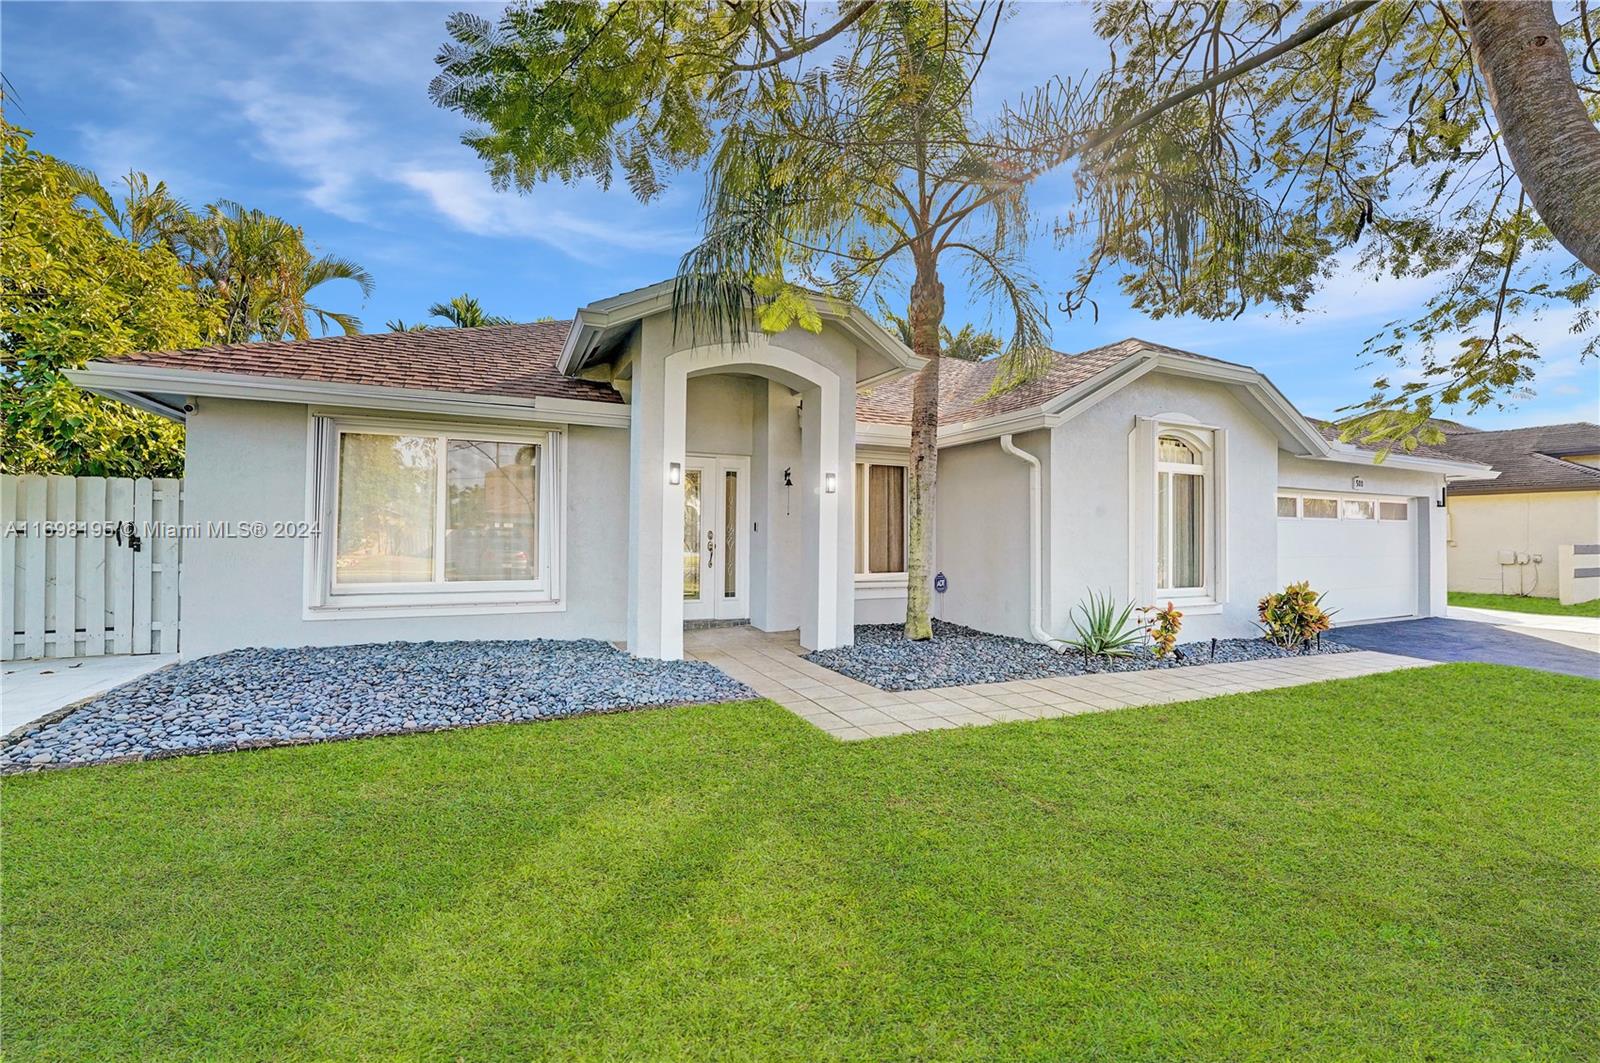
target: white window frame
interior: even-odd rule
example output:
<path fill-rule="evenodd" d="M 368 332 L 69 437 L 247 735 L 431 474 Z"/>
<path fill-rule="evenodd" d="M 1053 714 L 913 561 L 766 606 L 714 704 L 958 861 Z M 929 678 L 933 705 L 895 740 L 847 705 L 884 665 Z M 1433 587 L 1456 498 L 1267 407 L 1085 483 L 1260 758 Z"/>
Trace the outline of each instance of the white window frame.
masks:
<path fill-rule="evenodd" d="M 391 417 L 352 417 L 314 411 L 311 416 L 308 515 L 315 529 L 307 549 L 306 617 L 318 619 L 357 612 L 366 616 L 404 616 L 452 613 L 549 611 L 566 608 L 561 593 L 564 572 L 565 492 L 564 434 L 557 426 L 516 426 Z M 445 441 L 451 439 L 538 445 L 538 513 L 537 578 L 526 581 L 443 581 L 426 583 L 338 584 L 337 579 L 340 444 L 346 434 L 375 434 L 431 437 L 440 441 L 440 462 L 436 471 L 441 502 L 434 507 L 435 560 L 442 566 L 448 508 L 443 502 L 446 489 Z"/>
<path fill-rule="evenodd" d="M 1163 474 L 1197 477 L 1201 482 L 1202 582 L 1197 586 L 1162 587 L 1158 578 L 1155 590 L 1158 597 L 1176 602 L 1185 599 L 1213 600 L 1215 581 L 1215 538 L 1218 521 L 1216 515 L 1219 507 L 1215 498 L 1214 453 L 1214 437 L 1211 431 L 1177 425 L 1161 424 L 1157 426 L 1155 472 L 1158 502 L 1155 512 L 1157 522 L 1162 520 L 1159 502 L 1159 479 Z M 1159 459 L 1160 442 L 1163 437 L 1172 437 L 1187 445 L 1200 459 L 1199 464 L 1163 462 Z M 1174 570 L 1173 557 L 1177 539 L 1176 535 L 1169 534 L 1165 569 L 1170 573 Z M 1160 529 L 1158 524 L 1155 542 L 1160 551 Z M 1157 557 L 1157 573 L 1161 570 L 1161 558 Z"/>
<path fill-rule="evenodd" d="M 1229 460 L 1228 431 L 1221 426 L 1204 423 L 1181 411 L 1136 417 L 1129 435 L 1128 488 L 1129 516 L 1129 596 L 1137 604 L 1171 601 L 1192 615 L 1220 614 L 1229 598 Z M 1178 435 L 1201 451 L 1210 482 L 1205 489 L 1205 586 L 1199 589 L 1167 590 L 1156 588 L 1159 509 L 1158 439 L 1163 435 Z"/>
<path fill-rule="evenodd" d="M 902 508 L 904 522 L 903 539 L 905 546 L 902 561 L 903 566 L 908 565 L 910 546 L 909 538 L 910 512 L 909 502 L 910 480 L 910 468 L 908 459 L 887 459 L 863 455 L 854 462 L 855 490 L 854 541 L 854 577 L 857 584 L 866 587 L 904 589 L 908 584 L 908 574 L 904 567 L 900 572 L 873 573 L 864 568 L 869 551 L 867 539 L 870 532 L 868 518 L 869 468 L 873 466 L 897 467 L 904 470 Z"/>
<path fill-rule="evenodd" d="M 1311 490 L 1304 491 L 1280 490 L 1276 494 L 1278 499 L 1293 498 L 1296 502 L 1296 516 L 1279 515 L 1279 520 L 1306 520 L 1318 522 L 1335 521 L 1354 521 L 1364 523 L 1399 523 L 1411 520 L 1413 506 L 1412 499 L 1404 496 L 1373 494 L 1354 495 L 1336 492 Z M 1335 515 L 1331 517 L 1312 517 L 1306 515 L 1305 502 L 1308 498 L 1335 502 Z M 1350 514 L 1347 509 L 1349 503 L 1369 503 L 1372 507 L 1372 516 L 1368 517 Z M 1405 515 L 1401 517 L 1383 517 L 1383 508 L 1385 504 L 1405 506 Z"/>
<path fill-rule="evenodd" d="M 1298 519 L 1300 516 L 1300 496 L 1296 495 L 1280 492 L 1276 494 L 1275 509 L 1277 503 L 1286 500 L 1291 501 L 1294 505 L 1294 513 L 1285 515 L 1281 513 L 1277 513 L 1278 518 L 1286 520 L 1291 519 Z"/>

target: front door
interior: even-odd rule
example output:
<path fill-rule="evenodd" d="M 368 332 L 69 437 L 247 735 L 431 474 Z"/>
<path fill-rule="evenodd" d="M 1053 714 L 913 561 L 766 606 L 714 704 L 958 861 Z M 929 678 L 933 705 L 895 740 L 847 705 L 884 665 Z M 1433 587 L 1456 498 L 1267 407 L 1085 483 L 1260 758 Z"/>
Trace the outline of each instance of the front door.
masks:
<path fill-rule="evenodd" d="M 746 457 L 689 455 L 684 469 L 684 535 L 683 574 L 684 618 L 688 620 L 748 618 L 748 504 L 750 459 Z"/>

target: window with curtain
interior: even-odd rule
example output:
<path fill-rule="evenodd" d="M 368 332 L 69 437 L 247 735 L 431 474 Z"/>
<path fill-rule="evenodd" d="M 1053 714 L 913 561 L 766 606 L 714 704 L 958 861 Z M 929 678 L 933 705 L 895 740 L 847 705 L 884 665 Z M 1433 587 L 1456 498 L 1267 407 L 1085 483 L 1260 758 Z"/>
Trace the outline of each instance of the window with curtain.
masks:
<path fill-rule="evenodd" d="M 868 463 L 858 463 L 856 467 L 856 572 L 860 575 L 903 575 L 905 570 L 907 468 L 903 465 Z"/>
<path fill-rule="evenodd" d="M 1157 439 L 1157 536 L 1156 579 L 1158 592 L 1201 591 L 1209 586 L 1208 542 L 1211 502 L 1209 448 L 1188 434 L 1163 433 Z"/>
<path fill-rule="evenodd" d="M 360 427 L 335 432 L 333 532 L 330 584 L 333 593 L 405 592 L 537 589 L 544 579 L 547 544 L 542 540 L 540 497 L 546 445 L 537 439 L 485 439 L 431 432 L 402 432 Z"/>

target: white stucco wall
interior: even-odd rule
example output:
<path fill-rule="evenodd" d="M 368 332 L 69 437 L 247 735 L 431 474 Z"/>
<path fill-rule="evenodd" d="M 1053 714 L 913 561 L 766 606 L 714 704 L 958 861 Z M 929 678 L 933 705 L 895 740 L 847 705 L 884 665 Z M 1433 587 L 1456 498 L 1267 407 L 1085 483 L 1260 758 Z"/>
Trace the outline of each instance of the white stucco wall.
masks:
<path fill-rule="evenodd" d="M 564 611 L 372 618 L 306 619 L 303 615 L 305 552 L 303 540 L 263 538 L 197 538 L 185 540 L 181 578 L 183 654 L 191 657 L 247 646 L 331 645 L 395 640 L 572 637 L 622 638 L 626 617 L 627 431 L 573 426 L 566 430 L 566 515 Z M 308 409 L 304 405 L 207 399 L 188 421 L 184 514 L 185 522 L 300 521 L 307 515 Z"/>
<path fill-rule="evenodd" d="M 751 619 L 753 626 L 766 631 L 796 630 L 800 623 L 800 596 L 794 592 L 794 579 L 801 566 L 801 531 L 800 480 L 795 478 L 802 462 L 799 395 L 775 381 L 758 380 L 754 410 L 751 506 Z M 796 486 L 784 488 L 784 469 L 789 469 Z"/>
<path fill-rule="evenodd" d="M 726 374 L 691 378 L 687 383 L 686 442 L 688 452 L 696 454 L 748 456 L 754 454 L 753 435 L 757 390 L 764 401 L 767 381 L 749 376 Z"/>
<path fill-rule="evenodd" d="M 1179 415 L 1225 432 L 1223 529 L 1225 582 L 1219 611 L 1208 614 L 1196 609 L 1185 614 L 1183 640 L 1253 635 L 1256 602 L 1275 582 L 1276 525 L 1275 506 L 1279 448 L 1278 437 L 1223 385 L 1158 372 L 1148 374 L 1055 429 L 1051 443 L 1053 466 L 1048 503 L 1049 584 L 1045 610 L 1046 626 L 1052 633 L 1073 638 L 1072 610 L 1092 588 L 1126 602 L 1132 592 L 1129 437 L 1137 418 Z"/>
<path fill-rule="evenodd" d="M 947 620 L 989 632 L 1025 638 L 1029 636 L 1029 467 L 1024 461 L 1002 451 L 998 439 L 942 449 L 939 458 L 938 529 L 936 541 L 936 569 L 945 573 L 949 582 L 947 593 L 934 596 L 937 615 Z M 1014 444 L 1048 463 L 1049 433 L 1038 431 L 1015 436 Z"/>
<path fill-rule="evenodd" d="M 1525 492 L 1448 496 L 1449 529 L 1447 550 L 1450 590 L 1490 593 L 1526 593 L 1554 599 L 1558 594 L 1557 551 L 1558 546 L 1600 543 L 1600 491 Z M 1501 565 L 1500 551 L 1510 551 L 1527 556 L 1527 563 Z"/>

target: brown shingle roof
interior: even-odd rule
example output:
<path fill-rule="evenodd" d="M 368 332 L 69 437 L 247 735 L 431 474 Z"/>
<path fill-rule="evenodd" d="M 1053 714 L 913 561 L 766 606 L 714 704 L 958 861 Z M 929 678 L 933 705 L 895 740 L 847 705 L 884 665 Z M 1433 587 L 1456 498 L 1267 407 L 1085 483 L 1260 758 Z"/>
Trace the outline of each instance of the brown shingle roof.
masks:
<path fill-rule="evenodd" d="M 1496 480 L 1451 484 L 1452 494 L 1478 494 L 1535 491 L 1600 490 L 1600 470 L 1566 460 L 1563 456 L 1600 454 L 1600 425 L 1584 422 L 1505 430 L 1450 434 L 1442 448 L 1453 457 L 1487 463 L 1501 474 Z"/>
<path fill-rule="evenodd" d="M 1397 447 L 1392 447 L 1392 452 L 1398 455 L 1403 453 L 1418 457 L 1446 460 L 1456 459 L 1461 456 L 1448 451 L 1448 443 L 1441 446 L 1433 446 L 1420 444 L 1412 451 L 1404 451 Z M 1325 439 L 1336 443 L 1340 442 L 1341 429 L 1335 423 L 1315 418 L 1309 418 Z M 1360 450 L 1375 453 L 1381 452 L 1386 448 L 1380 443 L 1365 443 L 1358 437 L 1347 444 Z M 1462 432 L 1475 432 L 1478 430 L 1462 427 Z"/>
<path fill-rule="evenodd" d="M 1199 358 L 1206 356 L 1132 338 L 1071 355 L 1053 351 L 1050 365 L 1044 376 L 986 399 L 998 371 L 998 361 L 966 362 L 951 358 L 942 359 L 939 366 L 940 424 L 957 424 L 988 416 L 1014 412 L 1041 405 L 1145 349 Z M 865 391 L 857 399 L 857 419 L 864 422 L 893 425 L 910 425 L 915 373 Z"/>
<path fill-rule="evenodd" d="M 554 367 L 572 322 L 541 322 L 471 328 L 448 328 L 223 345 L 187 350 L 133 354 L 113 360 L 160 368 L 216 373 L 276 377 L 309 381 L 527 398 L 549 397 L 611 403 L 624 401 L 608 384 L 566 377 Z"/>

